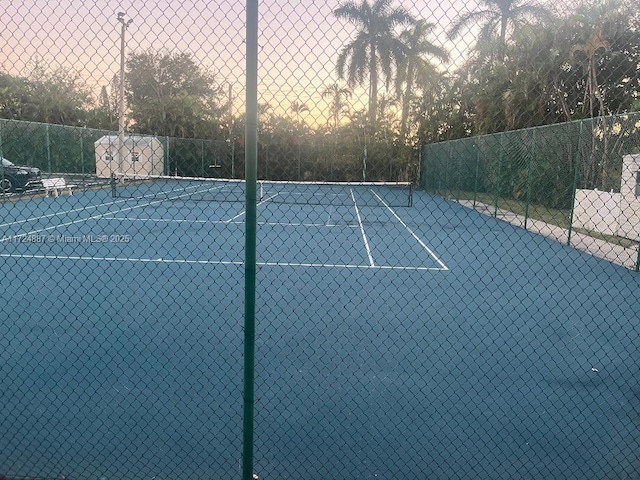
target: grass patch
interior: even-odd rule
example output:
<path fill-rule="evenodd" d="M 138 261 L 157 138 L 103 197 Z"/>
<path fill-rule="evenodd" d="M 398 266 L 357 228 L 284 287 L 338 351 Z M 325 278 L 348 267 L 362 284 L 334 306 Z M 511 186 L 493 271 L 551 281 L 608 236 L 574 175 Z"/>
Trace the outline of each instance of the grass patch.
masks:
<path fill-rule="evenodd" d="M 505 210 L 523 216 L 527 215 L 530 219 L 542 221 L 548 224 L 558 226 L 568 231 L 570 224 L 571 212 L 567 209 L 555 209 L 541 205 L 532 203 L 528 205 L 528 211 L 526 202 L 520 201 L 513 199 L 497 198 L 497 210 Z M 484 204 L 489 206 L 492 213 L 495 211 L 496 203 L 495 197 L 486 193 L 462 192 L 458 192 L 454 194 L 451 192 L 433 192 L 443 197 L 458 201 L 459 200 L 474 201 L 479 204 Z M 639 242 L 622 237 L 604 234 L 580 228 L 573 227 L 572 231 L 627 248 L 637 248 Z"/>

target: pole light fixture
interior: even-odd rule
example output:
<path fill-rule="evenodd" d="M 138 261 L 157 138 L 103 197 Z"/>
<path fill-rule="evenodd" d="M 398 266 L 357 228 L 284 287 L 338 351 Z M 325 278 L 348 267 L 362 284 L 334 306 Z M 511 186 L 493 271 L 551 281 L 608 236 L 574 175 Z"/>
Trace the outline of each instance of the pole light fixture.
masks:
<path fill-rule="evenodd" d="M 119 88 L 118 130 L 119 134 L 118 157 L 118 172 L 121 176 L 123 172 L 124 164 L 123 160 L 124 156 L 124 112 L 125 108 L 124 93 L 125 65 L 125 37 L 126 29 L 132 24 L 132 19 L 126 20 L 125 22 L 125 12 L 118 12 L 117 17 L 118 22 L 121 24 L 120 47 L 120 65 Z"/>

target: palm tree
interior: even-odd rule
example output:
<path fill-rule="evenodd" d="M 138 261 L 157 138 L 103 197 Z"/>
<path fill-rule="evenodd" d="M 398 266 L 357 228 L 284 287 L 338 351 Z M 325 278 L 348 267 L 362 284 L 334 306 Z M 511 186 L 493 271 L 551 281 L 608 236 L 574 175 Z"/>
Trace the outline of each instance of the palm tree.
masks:
<path fill-rule="evenodd" d="M 504 60 L 506 50 L 507 34 L 509 28 L 514 29 L 530 20 L 550 20 L 553 16 L 547 8 L 537 4 L 534 0 L 480 0 L 484 7 L 459 16 L 452 26 L 449 33 L 450 38 L 456 38 L 462 30 L 483 24 L 478 39 L 478 43 L 486 43 L 495 38 L 496 30 L 498 33 L 498 54 L 500 61 Z"/>
<path fill-rule="evenodd" d="M 586 73 L 586 82 L 583 101 L 583 108 L 589 108 L 589 117 L 604 116 L 606 112 L 603 95 L 598 80 L 598 62 L 602 56 L 606 55 L 610 48 L 609 43 L 605 37 L 601 28 L 591 34 L 585 43 L 574 45 L 571 50 L 571 56 L 572 64 L 580 65 Z"/>
<path fill-rule="evenodd" d="M 308 106 L 304 103 L 296 101 L 293 101 L 290 106 L 290 111 L 296 115 L 296 122 L 299 129 L 300 129 L 302 123 L 300 117 L 300 115 L 304 112 L 309 112 L 309 110 Z"/>
<path fill-rule="evenodd" d="M 434 25 L 420 19 L 412 29 L 405 30 L 400 36 L 400 40 L 407 46 L 407 55 L 397 67 L 396 85 L 397 95 L 402 97 L 402 106 L 400 138 L 403 143 L 406 139 L 409 111 L 409 104 L 413 88 L 415 83 L 427 84 L 431 78 L 437 77 L 439 73 L 429 60 L 424 59 L 424 54 L 443 60 L 449 59 L 446 51 L 430 42 L 427 37 L 431 34 Z M 404 84 L 404 92 L 402 88 Z"/>
<path fill-rule="evenodd" d="M 349 107 L 343 99 L 352 98 L 352 90 L 346 87 L 340 87 L 336 82 L 323 90 L 321 94 L 322 98 L 331 98 L 330 111 L 330 120 L 333 122 L 332 129 L 337 129 L 340 119 L 340 115 L 345 111 L 345 107 Z"/>
<path fill-rule="evenodd" d="M 301 181 L 301 147 L 302 121 L 299 116 L 304 112 L 309 112 L 309 109 L 307 105 L 301 102 L 293 101 L 290 106 L 290 111 L 296 115 L 296 127 L 298 140 L 297 149 L 297 179 Z"/>
<path fill-rule="evenodd" d="M 405 47 L 395 34 L 394 29 L 399 26 L 414 24 L 416 19 L 404 8 L 391 6 L 392 0 L 374 0 L 373 5 L 366 0 L 362 0 L 362 4 L 357 4 L 350 0 L 340 5 L 333 13 L 337 18 L 346 20 L 357 26 L 359 30 L 354 40 L 345 45 L 338 57 L 336 65 L 337 72 L 340 79 L 347 79 L 348 86 L 363 85 L 367 72 L 369 76 L 369 116 L 371 125 L 375 124 L 376 118 L 379 71 L 381 70 L 388 87 L 392 77 L 392 66 L 400 63 L 405 54 Z"/>
<path fill-rule="evenodd" d="M 601 83 L 604 79 L 601 71 L 603 67 L 603 60 L 606 56 L 611 54 L 611 41 L 606 26 L 611 24 L 606 3 L 602 3 L 602 10 L 596 8 L 591 11 L 582 9 L 573 19 L 575 26 L 580 31 L 584 41 L 573 45 L 570 51 L 571 65 L 584 76 L 580 79 L 584 86 L 584 92 L 582 102 L 583 114 L 587 114 L 591 118 L 595 118 L 592 128 L 601 132 L 601 142 L 591 142 L 591 148 L 586 156 L 583 151 L 582 176 L 587 182 L 598 187 L 602 187 L 603 181 L 606 180 L 609 161 L 609 144 L 611 135 L 607 120 L 604 116 L 610 113 L 605 102 L 605 96 L 606 90 Z"/>

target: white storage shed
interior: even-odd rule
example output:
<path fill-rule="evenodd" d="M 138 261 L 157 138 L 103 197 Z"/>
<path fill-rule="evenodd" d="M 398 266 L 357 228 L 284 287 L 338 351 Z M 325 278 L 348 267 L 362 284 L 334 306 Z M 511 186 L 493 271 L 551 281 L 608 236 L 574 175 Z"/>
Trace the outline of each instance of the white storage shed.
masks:
<path fill-rule="evenodd" d="M 98 177 L 108 178 L 114 173 L 120 177 L 135 177 L 155 175 L 163 175 L 165 171 L 164 147 L 159 138 L 152 136 L 128 135 L 124 136 L 122 162 L 119 157 L 120 140 L 118 135 L 108 135 L 102 137 L 95 142 L 96 173 Z"/>

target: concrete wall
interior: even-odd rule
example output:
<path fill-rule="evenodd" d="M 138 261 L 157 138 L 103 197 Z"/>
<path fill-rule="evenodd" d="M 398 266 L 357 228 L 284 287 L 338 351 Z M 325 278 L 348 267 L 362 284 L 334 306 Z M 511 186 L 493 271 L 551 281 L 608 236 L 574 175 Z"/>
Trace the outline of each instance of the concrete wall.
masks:
<path fill-rule="evenodd" d="M 612 193 L 595 190 L 576 190 L 575 197 L 573 226 L 604 234 L 615 235 L 633 240 L 640 241 L 640 197 L 636 197 L 636 189 L 640 195 L 640 187 L 637 187 L 637 182 L 640 178 L 640 154 L 624 156 L 623 163 L 620 193 Z"/>
<path fill-rule="evenodd" d="M 610 235 L 616 235 L 619 227 L 618 220 L 620 216 L 620 206 L 621 194 L 617 193 L 612 193 L 595 190 L 587 190 L 577 189 L 575 195 L 573 225 L 575 227 Z"/>
<path fill-rule="evenodd" d="M 618 235 L 627 238 L 640 241 L 640 198 L 636 197 L 636 187 L 638 176 L 638 172 L 640 172 L 640 154 L 626 155 L 623 159 L 623 165 L 621 175 L 621 197 Z"/>

